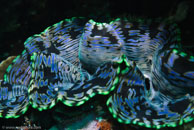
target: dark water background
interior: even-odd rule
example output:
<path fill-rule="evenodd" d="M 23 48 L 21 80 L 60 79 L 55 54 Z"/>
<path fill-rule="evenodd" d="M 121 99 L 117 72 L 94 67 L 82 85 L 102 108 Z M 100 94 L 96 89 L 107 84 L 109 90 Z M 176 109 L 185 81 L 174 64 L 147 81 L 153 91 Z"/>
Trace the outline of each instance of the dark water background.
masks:
<path fill-rule="evenodd" d="M 17 55 L 21 53 L 24 48 L 23 44 L 27 38 L 35 34 L 38 34 L 48 27 L 64 19 L 74 17 L 80 17 L 80 16 L 102 22 L 108 18 L 116 18 L 126 16 L 137 16 L 149 18 L 167 18 L 178 14 L 177 22 L 181 30 L 181 34 L 182 44 L 185 50 L 190 52 L 194 54 L 194 0 L 128 0 L 127 2 L 122 0 L 115 1 L 111 0 L 52 0 L 0 0 L 0 61 L 4 60 L 9 56 Z M 8 123 L 17 121 L 11 119 Z M 46 115 L 42 114 L 39 118 Z M 51 118 L 49 117 L 44 117 L 44 119 Z M 1 118 L 0 125 L 3 123 Z M 180 130 L 183 128 L 181 126 Z M 180 9 L 180 11 L 177 10 Z"/>

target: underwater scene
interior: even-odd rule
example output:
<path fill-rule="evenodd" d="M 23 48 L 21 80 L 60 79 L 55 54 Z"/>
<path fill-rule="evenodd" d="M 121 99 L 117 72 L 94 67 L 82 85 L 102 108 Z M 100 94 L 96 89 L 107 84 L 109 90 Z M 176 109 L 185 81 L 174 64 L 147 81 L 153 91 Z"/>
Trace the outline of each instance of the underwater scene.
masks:
<path fill-rule="evenodd" d="M 0 129 L 4 130 L 8 129 L 15 130 L 153 130 L 157 129 L 164 130 L 194 130 L 194 36 L 193 38 L 194 28 L 193 23 L 194 1 L 190 0 L 158 1 L 115 1 L 105 0 L 73 0 L 69 1 L 61 0 L 57 1 L 47 0 L 18 0 L 14 1 L 8 0 L 2 0 L 0 3 L 0 28 L 0 53 Z"/>

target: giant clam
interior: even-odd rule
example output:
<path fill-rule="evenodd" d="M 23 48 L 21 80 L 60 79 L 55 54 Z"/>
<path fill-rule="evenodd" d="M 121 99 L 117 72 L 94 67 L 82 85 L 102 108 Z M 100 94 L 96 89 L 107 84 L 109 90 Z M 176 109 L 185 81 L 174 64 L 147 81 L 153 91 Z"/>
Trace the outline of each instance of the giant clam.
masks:
<path fill-rule="evenodd" d="M 99 23 L 92 20 L 87 21 L 85 18 L 74 18 L 70 19 L 66 19 L 49 27 L 44 31 L 27 39 L 24 44 L 25 48 L 21 55 L 15 58 L 13 62 L 8 68 L 4 76 L 4 80 L 0 80 L 0 117 L 5 118 L 16 118 L 27 111 L 29 104 L 34 108 L 41 110 L 52 108 L 58 101 L 62 101 L 66 106 L 80 106 L 97 94 L 102 95 L 109 95 L 107 101 L 107 105 L 114 118 L 117 118 L 118 122 L 129 124 L 135 124 L 151 128 L 174 127 L 180 124 L 193 120 L 194 97 L 193 93 L 194 81 L 194 57 L 184 52 L 179 51 L 180 36 L 180 32 L 176 25 L 168 21 L 147 20 L 137 19 L 133 20 L 129 19 L 117 19 L 109 23 Z"/>

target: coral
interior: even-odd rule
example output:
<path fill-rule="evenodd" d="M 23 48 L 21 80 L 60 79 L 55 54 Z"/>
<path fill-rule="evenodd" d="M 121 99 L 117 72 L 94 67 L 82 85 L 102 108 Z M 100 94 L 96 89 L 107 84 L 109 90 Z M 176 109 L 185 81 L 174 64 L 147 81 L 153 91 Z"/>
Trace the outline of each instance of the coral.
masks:
<path fill-rule="evenodd" d="M 97 126 L 98 126 L 100 130 L 112 130 L 111 123 L 105 120 L 101 120 L 103 121 L 99 121 L 97 124 Z"/>

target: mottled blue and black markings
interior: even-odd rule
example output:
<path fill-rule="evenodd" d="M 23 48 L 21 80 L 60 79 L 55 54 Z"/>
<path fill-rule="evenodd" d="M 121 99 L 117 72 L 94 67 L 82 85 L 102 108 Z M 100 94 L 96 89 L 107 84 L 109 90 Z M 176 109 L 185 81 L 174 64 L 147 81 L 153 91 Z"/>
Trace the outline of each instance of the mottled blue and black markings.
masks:
<path fill-rule="evenodd" d="M 26 87 L 29 83 L 31 79 L 31 72 L 28 59 L 28 53 L 24 50 L 21 55 L 18 56 L 14 59 L 12 64 L 8 67 L 4 76 L 4 81 L 5 81 L 11 84 L 19 84 L 26 85 Z"/>
<path fill-rule="evenodd" d="M 190 58 L 186 53 L 182 52 L 178 52 L 176 48 L 173 49 L 169 48 L 163 51 L 159 51 L 159 52 L 154 58 L 154 63 L 152 72 L 153 74 L 152 80 L 153 84 L 158 86 L 159 91 L 165 95 L 167 95 L 172 98 L 177 99 L 175 98 L 180 98 L 188 93 L 193 95 L 194 89 L 194 82 L 193 78 L 194 76 L 191 74 L 194 74 L 194 62 L 191 62 L 190 60 L 191 56 Z M 188 75 L 189 73 L 189 77 Z"/>
<path fill-rule="evenodd" d="M 26 85 L 16 85 L 10 84 L 2 80 L 0 80 L 0 113 L 0 117 L 8 118 L 13 117 L 11 118 L 16 118 L 27 111 L 29 103 L 27 102 L 29 101 L 28 96 L 28 87 L 27 89 Z"/>
<path fill-rule="evenodd" d="M 161 96 L 159 92 L 156 92 L 155 97 L 151 98 L 150 97 L 146 95 L 145 80 L 144 76 L 143 75 L 139 69 L 135 66 L 127 72 L 119 83 L 118 87 L 115 91 L 113 95 L 108 99 L 107 104 L 111 113 L 113 114 L 113 117 L 117 118 L 120 122 L 128 124 L 130 123 L 144 126 L 149 127 L 159 128 L 167 126 L 176 126 L 176 125 L 181 123 L 181 122 L 189 120 L 188 118 L 186 119 L 185 117 L 193 116 L 193 113 L 194 109 L 190 107 L 193 106 L 194 101 L 193 100 L 189 95 L 180 97 L 182 98 L 172 100 L 163 98 L 163 94 Z M 163 79 L 158 79 L 161 80 Z"/>
<path fill-rule="evenodd" d="M 180 32 L 176 24 L 172 24 L 167 22 L 137 19 L 136 20 L 124 19 L 117 19 L 109 23 L 99 23 L 83 18 L 67 19 L 51 26 L 41 33 L 28 38 L 24 43 L 25 49 L 22 54 L 14 59 L 12 64 L 8 67 L 3 80 L 0 80 L 0 117 L 7 118 L 14 118 L 18 117 L 28 109 L 29 104 L 40 111 L 46 109 L 53 107 L 58 101 L 62 101 L 66 106 L 78 106 L 83 104 L 97 94 L 102 95 L 110 95 L 107 101 L 107 105 L 114 118 L 117 118 L 118 122 L 129 124 L 136 124 L 142 126 L 156 128 L 167 127 L 174 127 L 193 120 L 194 98 L 194 56 L 191 56 L 184 52 L 179 51 L 180 36 Z"/>

